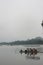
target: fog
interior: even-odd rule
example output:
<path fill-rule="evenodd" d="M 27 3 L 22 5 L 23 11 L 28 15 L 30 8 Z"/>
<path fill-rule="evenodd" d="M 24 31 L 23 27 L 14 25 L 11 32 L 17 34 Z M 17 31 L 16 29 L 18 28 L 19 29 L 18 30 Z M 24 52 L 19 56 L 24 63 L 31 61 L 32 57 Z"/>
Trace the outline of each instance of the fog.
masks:
<path fill-rule="evenodd" d="M 42 34 L 42 30 L 41 23 L 43 19 L 43 0 L 0 0 L 0 42 L 7 41 L 21 40 L 25 40 L 30 38 L 39 37 L 39 36 L 43 37 Z"/>

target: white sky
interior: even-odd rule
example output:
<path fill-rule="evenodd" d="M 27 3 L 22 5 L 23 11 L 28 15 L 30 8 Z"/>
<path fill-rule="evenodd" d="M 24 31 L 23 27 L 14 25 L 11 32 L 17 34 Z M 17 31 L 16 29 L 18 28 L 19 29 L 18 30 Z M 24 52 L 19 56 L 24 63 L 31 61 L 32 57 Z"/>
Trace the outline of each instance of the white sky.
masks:
<path fill-rule="evenodd" d="M 42 31 L 41 22 L 43 19 L 43 0 L 0 0 L 0 42 L 6 41 L 10 41 L 21 40 L 25 40 L 30 38 L 39 37 L 37 36 L 42 36 Z"/>

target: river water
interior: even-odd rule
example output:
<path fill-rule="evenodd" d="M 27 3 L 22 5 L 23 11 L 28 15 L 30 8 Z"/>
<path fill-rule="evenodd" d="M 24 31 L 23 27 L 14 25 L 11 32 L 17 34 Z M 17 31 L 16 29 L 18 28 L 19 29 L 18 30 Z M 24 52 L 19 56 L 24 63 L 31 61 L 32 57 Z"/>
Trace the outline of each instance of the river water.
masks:
<path fill-rule="evenodd" d="M 29 46 L 16 46 L 18 45 L 14 46 L 8 46 L 4 45 L 6 46 L 2 45 L 4 46 L 0 46 L 0 65 L 43 65 L 43 53 L 38 53 L 35 57 L 35 58 L 29 56 L 25 54 L 21 54 L 19 53 L 20 49 L 24 49 L 28 47 L 31 47 Z M 37 48 L 41 48 L 42 47 L 43 49 L 43 46 L 37 46 Z M 33 46 L 32 45 L 32 47 L 33 47 Z M 43 50 L 42 49 L 42 51 L 43 51 Z"/>

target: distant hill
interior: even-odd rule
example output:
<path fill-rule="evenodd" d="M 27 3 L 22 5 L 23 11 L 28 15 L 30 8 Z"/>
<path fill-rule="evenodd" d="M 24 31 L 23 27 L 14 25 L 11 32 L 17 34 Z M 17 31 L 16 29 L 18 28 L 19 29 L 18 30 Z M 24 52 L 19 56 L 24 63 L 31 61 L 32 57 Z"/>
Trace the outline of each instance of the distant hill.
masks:
<path fill-rule="evenodd" d="M 0 45 L 24 45 L 35 44 L 43 44 L 43 38 L 39 37 L 36 37 L 36 38 L 28 40 L 22 41 L 18 41 L 8 42 L 10 43 L 6 42 L 1 42 Z"/>

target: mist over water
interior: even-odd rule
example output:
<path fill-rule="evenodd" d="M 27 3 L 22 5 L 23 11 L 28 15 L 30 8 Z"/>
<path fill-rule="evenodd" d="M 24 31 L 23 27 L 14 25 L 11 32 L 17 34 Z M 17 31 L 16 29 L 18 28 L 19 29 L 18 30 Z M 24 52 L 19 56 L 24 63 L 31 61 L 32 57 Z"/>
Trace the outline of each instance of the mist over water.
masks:
<path fill-rule="evenodd" d="M 33 46 L 29 45 L 31 46 L 22 45 L 16 46 L 18 45 L 14 46 L 6 46 L 2 45 L 4 46 L 0 46 L 0 65 L 42 65 L 43 63 L 43 53 L 38 54 L 40 53 L 38 53 L 35 57 L 34 59 L 31 57 L 25 54 L 22 54 L 22 55 L 18 52 L 22 49 L 26 49 L 28 47 L 36 47 L 34 46 Z M 36 48 L 42 48 L 43 50 L 43 46 L 40 45 L 40 46 Z"/>

